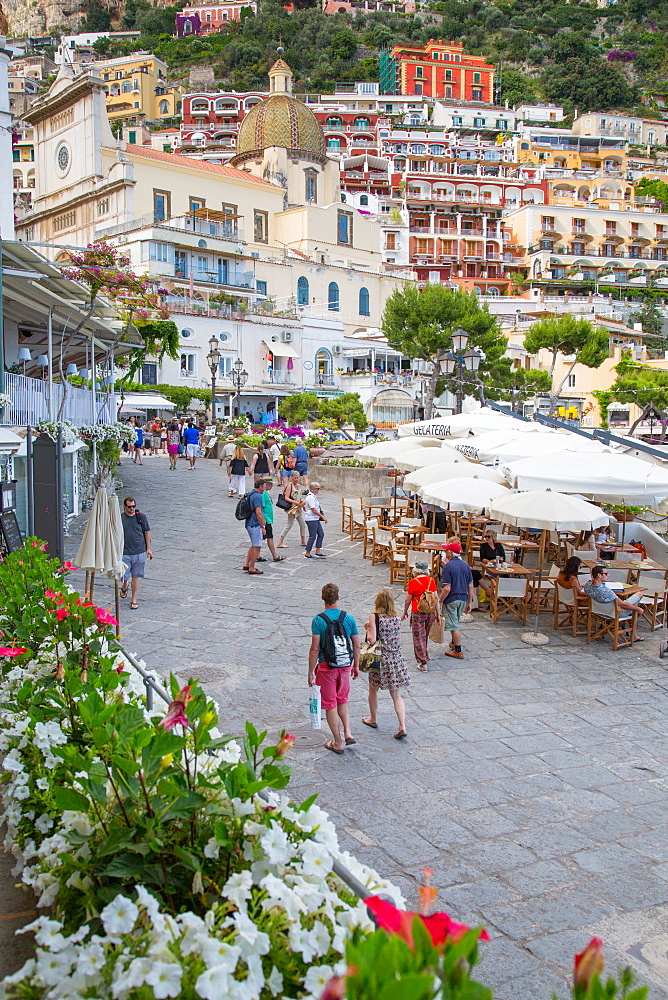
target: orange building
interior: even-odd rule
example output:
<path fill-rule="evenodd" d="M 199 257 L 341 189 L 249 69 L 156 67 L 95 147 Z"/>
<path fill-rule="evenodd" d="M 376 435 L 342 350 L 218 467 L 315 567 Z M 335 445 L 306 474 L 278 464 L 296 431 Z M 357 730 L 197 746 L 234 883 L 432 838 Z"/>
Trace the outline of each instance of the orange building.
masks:
<path fill-rule="evenodd" d="M 396 68 L 398 93 L 439 99 L 444 98 L 465 102 L 474 101 L 490 104 L 494 102 L 494 66 L 486 63 L 484 57 L 464 54 L 462 44 L 454 42 L 439 42 L 431 40 L 423 47 L 395 46 L 390 54 Z"/>

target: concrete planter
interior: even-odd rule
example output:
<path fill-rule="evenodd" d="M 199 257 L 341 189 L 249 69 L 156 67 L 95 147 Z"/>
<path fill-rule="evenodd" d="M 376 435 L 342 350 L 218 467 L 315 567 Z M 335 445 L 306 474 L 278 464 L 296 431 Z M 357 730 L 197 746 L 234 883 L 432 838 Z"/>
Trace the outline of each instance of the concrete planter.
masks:
<path fill-rule="evenodd" d="M 333 466 L 318 464 L 314 461 L 309 461 L 309 482 L 318 481 L 324 489 L 340 493 L 347 497 L 361 497 L 389 495 L 394 480 L 387 476 L 386 471 L 372 468 L 360 468 L 341 466 Z"/>

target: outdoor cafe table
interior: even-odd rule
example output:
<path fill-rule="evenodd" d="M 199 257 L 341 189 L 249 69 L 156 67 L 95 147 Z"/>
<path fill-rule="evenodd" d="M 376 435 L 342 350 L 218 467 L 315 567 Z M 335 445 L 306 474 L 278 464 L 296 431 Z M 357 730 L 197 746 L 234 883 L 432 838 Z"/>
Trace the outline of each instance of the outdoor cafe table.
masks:
<path fill-rule="evenodd" d="M 626 569 L 635 575 L 645 571 L 663 572 L 664 574 L 668 574 L 668 567 L 665 566 L 651 559 L 647 559 L 620 563 L 613 561 L 605 561 L 581 560 L 583 565 L 590 569 L 597 565 L 603 565 L 611 569 Z"/>
<path fill-rule="evenodd" d="M 387 526 L 387 516 L 394 498 L 388 497 L 386 498 L 370 498 L 361 501 L 361 506 L 362 510 L 368 512 L 367 516 L 372 516 L 373 509 L 378 509 L 382 526 Z"/>
<path fill-rule="evenodd" d="M 520 554 L 519 559 L 523 560 L 525 552 L 530 551 L 538 551 L 540 548 L 540 544 L 531 540 L 521 539 L 517 536 L 498 536 L 497 541 L 506 549 L 513 549 Z"/>
<path fill-rule="evenodd" d="M 429 531 L 427 525 L 404 525 L 400 523 L 394 525 L 388 526 L 388 530 L 395 536 L 403 536 L 408 540 L 406 544 L 419 544 L 420 536 Z"/>
<path fill-rule="evenodd" d="M 528 568 L 516 562 L 508 564 L 507 568 L 497 567 L 495 563 L 488 561 L 483 561 L 483 565 L 485 572 L 491 575 L 501 577 L 522 576 L 529 577 L 538 571 Z"/>

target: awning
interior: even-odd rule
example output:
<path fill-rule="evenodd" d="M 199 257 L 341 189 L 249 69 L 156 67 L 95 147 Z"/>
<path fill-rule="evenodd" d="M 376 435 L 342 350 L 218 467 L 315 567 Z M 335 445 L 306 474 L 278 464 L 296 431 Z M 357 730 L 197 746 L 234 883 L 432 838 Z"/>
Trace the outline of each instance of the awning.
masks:
<path fill-rule="evenodd" d="M 299 355 L 294 348 L 289 345 L 282 342 L 277 342 L 275 343 L 264 340 L 263 342 L 269 351 L 275 356 L 298 359 Z"/>
<path fill-rule="evenodd" d="M 135 407 L 141 410 L 156 409 L 167 409 L 172 410 L 176 409 L 176 405 L 165 397 L 159 394 L 141 393 L 126 393 L 123 398 L 124 405 Z M 119 398 L 121 394 L 117 394 Z"/>

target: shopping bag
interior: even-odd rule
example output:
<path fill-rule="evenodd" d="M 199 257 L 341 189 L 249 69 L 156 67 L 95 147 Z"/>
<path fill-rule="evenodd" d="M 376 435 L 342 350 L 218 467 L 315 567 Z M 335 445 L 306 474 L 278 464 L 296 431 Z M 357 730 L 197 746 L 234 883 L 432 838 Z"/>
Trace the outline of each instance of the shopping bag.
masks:
<path fill-rule="evenodd" d="M 309 701 L 308 701 L 311 725 L 312 730 L 321 730 L 322 726 L 321 719 L 321 690 L 319 686 L 315 685 L 309 688 Z"/>
<path fill-rule="evenodd" d="M 434 623 L 430 628 L 429 637 L 433 642 L 440 643 L 444 643 L 444 623 L 442 618 L 440 621 Z"/>

